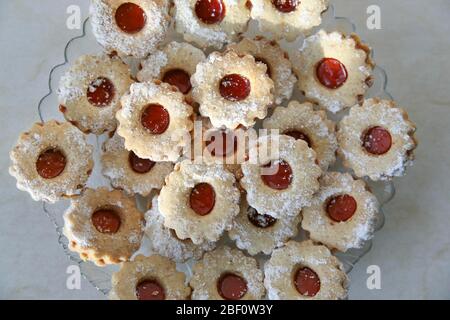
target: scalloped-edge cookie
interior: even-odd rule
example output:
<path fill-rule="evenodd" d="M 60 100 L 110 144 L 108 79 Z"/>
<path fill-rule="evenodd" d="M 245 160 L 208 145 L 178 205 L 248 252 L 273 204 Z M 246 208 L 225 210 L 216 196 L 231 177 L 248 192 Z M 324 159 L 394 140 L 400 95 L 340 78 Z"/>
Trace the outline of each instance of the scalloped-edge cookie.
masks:
<path fill-rule="evenodd" d="M 309 240 L 302 242 L 289 241 L 284 247 L 274 250 L 270 259 L 265 265 L 264 269 L 265 277 L 264 283 L 267 290 L 269 299 L 274 300 L 334 300 L 345 299 L 347 295 L 348 279 L 343 269 L 342 263 L 334 256 L 333 256 L 328 248 L 322 245 L 317 245 Z"/>
<path fill-rule="evenodd" d="M 196 72 L 191 78 L 194 100 L 200 104 L 200 115 L 209 117 L 214 127 L 225 127 L 234 129 L 240 125 L 247 127 L 254 126 L 256 119 L 263 119 L 267 114 L 268 106 L 273 103 L 273 94 L 274 84 L 267 74 L 267 67 L 264 63 L 256 62 L 254 57 L 250 55 L 241 55 L 231 50 L 227 50 L 223 53 L 217 52 L 211 53 L 204 62 L 198 64 Z"/>
<path fill-rule="evenodd" d="M 122 263 L 119 271 L 114 273 L 112 277 L 112 288 L 108 297 L 112 300 L 189 300 L 191 289 L 185 284 L 186 280 L 185 274 L 176 270 L 176 264 L 172 261 L 164 257 L 157 255 L 146 257 L 142 255 L 137 255 L 133 261 Z"/>
<path fill-rule="evenodd" d="M 238 43 L 229 45 L 228 48 L 242 54 L 250 54 L 254 56 L 256 61 L 266 64 L 267 68 L 267 73 L 274 83 L 274 91 L 275 103 L 279 104 L 286 100 L 290 99 L 293 93 L 294 86 L 297 81 L 297 79 L 293 72 L 291 63 L 288 55 L 279 45 L 276 41 L 270 41 L 260 36 L 258 36 L 253 40 L 245 38 Z"/>
<path fill-rule="evenodd" d="M 144 220 L 143 214 L 136 208 L 135 199 L 126 195 L 122 191 L 116 190 L 111 191 L 104 187 L 97 189 L 87 189 L 82 195 L 71 200 L 71 204 L 64 214 L 64 226 L 63 233 L 68 238 L 69 244 L 69 249 L 80 254 L 81 259 L 94 262 L 98 266 L 103 266 L 128 261 L 131 257 L 140 247 L 143 234 Z"/>
<path fill-rule="evenodd" d="M 372 70 L 374 66 L 370 56 L 370 49 L 355 35 L 347 36 L 337 31 L 329 33 L 321 29 L 319 32 L 307 38 L 300 49 L 298 55 L 293 62 L 295 71 L 298 77 L 298 89 L 304 93 L 307 99 L 317 103 L 326 110 L 335 113 L 352 106 L 362 100 L 367 90 L 372 84 Z"/>
<path fill-rule="evenodd" d="M 189 283 L 193 289 L 192 299 L 197 300 L 259 300 L 264 296 L 265 292 L 263 284 L 263 273 L 258 267 L 257 261 L 253 258 L 245 256 L 241 251 L 227 247 L 222 247 L 205 254 L 202 260 L 193 267 L 193 276 Z"/>
<path fill-rule="evenodd" d="M 189 239 L 182 240 L 177 237 L 174 231 L 164 226 L 164 218 L 159 209 L 158 196 L 155 196 L 152 201 L 152 208 L 145 213 L 146 225 L 144 230 L 147 237 L 150 239 L 149 244 L 151 251 L 175 261 L 180 262 L 184 262 L 190 259 L 200 260 L 205 252 L 215 249 L 216 245 L 214 242 L 205 242 L 200 245 L 196 245 Z"/>
<path fill-rule="evenodd" d="M 356 105 L 350 109 L 349 114 L 341 120 L 338 126 L 337 138 L 339 145 L 338 153 L 343 160 L 344 166 L 353 169 L 357 177 L 368 177 L 373 180 L 389 180 L 395 177 L 404 175 L 407 166 L 412 164 L 414 157 L 413 151 L 417 145 L 414 135 L 416 127 L 408 118 L 406 111 L 397 107 L 394 101 L 375 98 L 365 100 L 362 106 Z"/>
<path fill-rule="evenodd" d="M 315 196 L 310 207 L 303 209 L 302 213 L 303 215 L 302 228 L 309 232 L 311 239 L 327 246 L 332 249 L 337 249 L 343 252 L 353 248 L 361 248 L 365 242 L 373 237 L 374 229 L 377 221 L 379 206 L 377 199 L 367 188 L 365 181 L 361 180 L 355 180 L 349 173 L 327 172 L 320 180 L 321 187 Z"/>
<path fill-rule="evenodd" d="M 192 115 L 193 111 L 191 106 L 185 102 L 184 96 L 174 87 L 155 79 L 153 82 L 139 83 L 132 84 L 130 88 L 130 93 L 122 97 L 121 101 L 122 107 L 117 113 L 116 117 L 119 123 L 117 129 L 117 133 L 125 139 L 125 148 L 132 151 L 138 156 L 144 159 L 150 159 L 157 162 L 166 161 L 177 161 L 185 147 L 189 145 L 191 140 L 190 132 L 193 128 Z"/>
<path fill-rule="evenodd" d="M 67 72 L 61 77 L 58 90 L 58 95 L 60 106 L 60 110 L 66 119 L 85 133 L 93 133 L 97 135 L 115 130 L 117 125 L 115 114 L 120 107 L 120 99 L 122 95 L 126 93 L 133 82 L 129 68 L 118 56 L 98 55 L 84 55 L 78 58 Z"/>
<path fill-rule="evenodd" d="M 263 213 L 258 212 L 248 204 L 244 195 L 241 204 L 241 209 L 239 214 L 235 219 L 233 227 L 228 233 L 229 237 L 236 242 L 236 246 L 241 249 L 246 251 L 251 255 L 255 255 L 259 253 L 270 255 L 275 248 L 280 247 L 290 239 L 296 236 L 299 231 L 299 224 L 302 218 L 300 214 L 293 216 L 287 216 L 280 219 L 276 219 Z"/>
<path fill-rule="evenodd" d="M 251 0 L 252 7 L 251 14 L 252 19 L 257 20 L 261 31 L 265 34 L 272 34 L 277 39 L 285 39 L 289 41 L 294 41 L 300 35 L 308 35 L 313 28 L 321 24 L 322 20 L 322 13 L 328 8 L 328 0 Z"/>
<path fill-rule="evenodd" d="M 102 170 L 103 175 L 109 179 L 113 187 L 117 189 L 122 189 L 131 195 L 138 194 L 145 196 L 149 195 L 153 189 L 161 189 L 164 184 L 165 177 L 173 170 L 173 164 L 169 162 L 154 162 L 148 159 L 139 158 L 133 151 L 126 150 L 124 146 L 124 139 L 116 134 L 112 138 L 108 139 L 102 146 L 102 152 L 101 156 Z"/>
<path fill-rule="evenodd" d="M 93 33 L 98 42 L 108 51 L 115 51 L 124 56 L 134 56 L 138 58 L 143 58 L 156 49 L 159 44 L 163 42 L 169 29 L 170 20 L 169 11 L 169 6 L 170 2 L 167 0 L 91 0 L 90 9 L 90 19 Z"/>
<path fill-rule="evenodd" d="M 194 244 L 200 244 L 206 241 L 213 242 L 218 240 L 224 231 L 231 229 L 233 219 L 239 212 L 239 191 L 235 185 L 235 178 L 233 174 L 224 169 L 222 165 L 214 165 L 196 164 L 186 160 L 175 165 L 175 169 L 166 179 L 166 185 L 162 188 L 159 198 L 159 209 L 164 217 L 164 225 L 175 231 L 178 238 L 183 239 L 191 239 Z"/>
<path fill-rule="evenodd" d="M 183 35 L 184 39 L 189 42 L 192 42 L 203 48 L 210 47 L 214 47 L 217 49 L 222 49 L 223 45 L 237 40 L 240 34 L 244 33 L 247 29 L 248 22 L 250 21 L 250 12 L 247 4 L 248 0 L 174 0 L 174 11 L 175 27 L 177 32 Z"/>
<path fill-rule="evenodd" d="M 323 171 L 326 171 L 330 165 L 334 164 L 336 157 L 336 153 L 338 146 L 336 138 L 334 121 L 328 120 L 325 110 L 316 111 L 313 104 L 308 102 L 302 103 L 295 101 L 291 101 L 287 107 L 279 107 L 275 108 L 273 114 L 268 118 L 264 120 L 263 125 L 264 129 L 279 129 L 281 134 L 285 134 L 297 139 L 301 139 L 307 142 L 310 147 L 316 152 L 318 162 Z"/>
<path fill-rule="evenodd" d="M 35 201 L 44 201 L 53 203 L 65 197 L 70 197 L 78 194 L 82 190 L 92 171 L 94 165 L 93 156 L 93 147 L 86 142 L 86 135 L 68 122 L 62 123 L 52 120 L 45 123 L 35 123 L 30 130 L 20 135 L 16 145 L 10 152 L 11 164 L 9 172 L 17 181 L 17 189 L 28 192 Z"/>
<path fill-rule="evenodd" d="M 259 212 L 278 218 L 298 215 L 303 207 L 310 205 L 313 195 L 319 188 L 318 180 L 322 173 L 321 169 L 316 163 L 316 153 L 302 140 L 297 140 L 285 135 L 267 135 L 259 138 L 255 146 L 252 146 L 249 152 L 250 156 L 249 161 L 242 164 L 243 177 L 240 181 L 241 186 L 246 190 L 248 203 Z M 272 149 L 279 152 L 266 152 Z"/>

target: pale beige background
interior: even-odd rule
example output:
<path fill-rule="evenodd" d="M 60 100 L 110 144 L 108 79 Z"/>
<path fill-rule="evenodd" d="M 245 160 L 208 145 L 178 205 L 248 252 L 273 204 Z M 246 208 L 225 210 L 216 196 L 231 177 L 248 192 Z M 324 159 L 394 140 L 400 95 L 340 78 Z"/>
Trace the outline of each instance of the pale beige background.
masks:
<path fill-rule="evenodd" d="M 351 274 L 352 283 L 350 299 L 415 299 L 450 299 L 450 246 L 449 223 L 450 160 L 449 156 L 450 132 L 450 0 L 334 0 L 337 14 L 350 17 L 356 24 L 361 35 L 376 49 L 376 62 L 387 70 L 390 80 L 389 89 L 400 104 L 406 108 L 419 128 L 418 134 L 421 144 L 417 152 L 418 161 L 406 177 L 396 180 L 397 196 L 387 209 L 388 213 L 384 229 L 377 233 L 372 251 L 364 257 Z M 13 179 L 6 173 L 9 162 L 8 152 L 20 132 L 27 129 L 37 119 L 36 106 L 39 100 L 47 91 L 48 72 L 54 64 L 61 62 L 64 44 L 80 32 L 68 30 L 65 26 L 65 10 L 69 4 L 79 4 L 87 15 L 87 0 L 0 0 L 0 94 L 1 126 L 0 188 L 0 298 L 52 299 L 56 298 L 79 299 L 100 299 L 105 298 L 84 281 L 80 291 L 66 290 L 66 268 L 70 263 L 59 246 L 54 228 L 41 211 L 41 205 L 32 201 L 28 195 L 15 189 Z M 379 4 L 382 11 L 382 30 L 370 31 L 366 28 L 366 7 L 371 4 Z M 382 290 L 368 290 L 366 286 L 366 268 L 373 264 L 380 265 L 382 272 Z"/>

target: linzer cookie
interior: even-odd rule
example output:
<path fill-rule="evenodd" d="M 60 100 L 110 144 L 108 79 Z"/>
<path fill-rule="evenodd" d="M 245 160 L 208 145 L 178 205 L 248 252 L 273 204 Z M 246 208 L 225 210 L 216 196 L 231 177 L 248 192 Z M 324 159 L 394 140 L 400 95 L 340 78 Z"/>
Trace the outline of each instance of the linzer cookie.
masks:
<path fill-rule="evenodd" d="M 411 164 L 414 157 L 413 151 L 416 147 L 417 143 L 414 137 L 415 125 L 409 120 L 406 112 L 402 109 L 397 107 L 394 101 L 375 99 L 366 100 L 362 106 L 357 105 L 351 108 L 349 115 L 341 120 L 337 134 L 339 145 L 339 154 L 342 158 L 345 166 L 352 169 L 358 177 L 368 177 L 373 180 L 388 180 L 394 177 L 404 175 L 406 167 Z"/>
<path fill-rule="evenodd" d="M 195 43 L 201 47 L 213 47 L 220 49 L 225 44 L 237 40 L 238 36 L 246 31 L 248 23 L 250 19 L 250 11 L 248 5 L 249 1 L 245 0 L 175 0 L 174 15 L 176 31 L 182 35 L 186 41 Z"/>
<path fill-rule="evenodd" d="M 111 131 L 115 130 L 117 123 L 115 118 L 115 114 L 120 107 L 120 99 L 122 95 L 126 93 L 133 82 L 128 66 L 122 62 L 120 58 L 116 56 L 111 57 L 103 54 L 101 55 L 86 55 L 79 57 L 67 72 L 61 78 L 58 91 L 60 109 L 67 121 L 72 123 L 85 133 L 101 134 L 107 131 Z"/>
<path fill-rule="evenodd" d="M 119 271 L 113 274 L 112 279 L 112 288 L 109 295 L 111 300 L 185 300 L 189 299 L 191 290 L 185 283 L 185 274 L 176 270 L 176 264 L 169 259 L 156 255 L 146 257 L 142 255 L 137 255 L 132 262 L 123 262 Z"/>
<path fill-rule="evenodd" d="M 253 258 L 247 257 L 239 250 L 230 248 L 225 246 L 205 254 L 204 258 L 194 266 L 192 279 L 190 280 L 190 284 L 193 289 L 192 295 L 192 299 L 197 300 L 255 300 L 260 299 L 264 296 L 265 290 L 263 284 L 263 275 L 261 271 L 258 267 L 257 261 Z"/>
<path fill-rule="evenodd" d="M 116 190 L 110 191 L 106 188 L 101 188 L 97 189 L 88 189 L 79 197 L 72 199 L 71 204 L 64 215 L 64 227 L 63 232 L 69 241 L 69 249 L 80 254 L 81 259 L 91 261 L 100 267 L 109 264 L 115 264 L 129 260 L 133 253 L 139 249 L 143 233 L 143 227 L 144 221 L 143 214 L 136 209 L 135 203 L 135 199 L 127 196 L 123 192 Z"/>
<path fill-rule="evenodd" d="M 115 51 L 122 55 L 131 55 L 139 58 L 143 58 L 155 50 L 158 45 L 164 40 L 168 31 L 170 22 L 170 17 L 168 13 L 170 2 L 167 0 L 92 0 L 90 7 L 90 18 L 92 26 L 92 31 L 98 42 L 108 51 Z"/>
<path fill-rule="evenodd" d="M 86 136 L 80 131 L 69 123 L 60 123 L 54 120 L 44 123 L 36 123 L 28 132 L 22 133 L 16 145 L 10 153 L 12 163 L 9 169 L 10 174 L 17 179 L 17 188 L 30 194 L 35 201 L 44 201 L 53 203 L 65 197 L 70 197 L 79 193 L 83 188 L 93 169 L 93 147 L 86 142 Z"/>

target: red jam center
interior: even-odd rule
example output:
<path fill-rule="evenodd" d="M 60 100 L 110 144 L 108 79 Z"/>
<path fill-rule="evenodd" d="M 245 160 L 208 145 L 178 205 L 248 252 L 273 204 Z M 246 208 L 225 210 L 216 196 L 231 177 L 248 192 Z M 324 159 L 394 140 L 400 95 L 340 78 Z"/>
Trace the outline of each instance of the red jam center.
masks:
<path fill-rule="evenodd" d="M 259 214 L 254 208 L 250 207 L 249 207 L 247 211 L 247 216 L 250 222 L 255 226 L 263 229 L 268 228 L 274 225 L 277 221 L 278 220 L 269 215 L 265 214 Z"/>
<path fill-rule="evenodd" d="M 195 7 L 195 11 L 196 15 L 203 23 L 208 24 L 213 24 L 220 23 L 224 19 L 226 10 L 224 4 L 222 0 L 197 0 Z"/>
<path fill-rule="evenodd" d="M 121 220 L 119 216 L 115 211 L 107 209 L 101 209 L 94 212 L 91 218 L 93 224 L 97 231 L 104 234 L 113 234 L 117 233 L 119 229 L 121 224 Z"/>
<path fill-rule="evenodd" d="M 94 106 L 99 107 L 104 107 L 109 105 L 112 101 L 114 97 L 115 93 L 115 89 L 113 84 L 108 78 L 100 77 L 95 80 L 91 82 L 88 88 L 86 93 L 88 101 Z"/>
<path fill-rule="evenodd" d="M 335 197 L 334 197 L 329 200 L 326 207 L 326 211 L 331 219 L 337 222 L 343 222 L 349 220 L 353 216 L 356 211 L 357 207 L 357 202 L 352 196 L 348 195 L 340 195 Z"/>
<path fill-rule="evenodd" d="M 312 144 L 310 139 L 309 136 L 302 132 L 297 130 L 293 130 L 291 131 L 285 132 L 284 134 L 292 137 L 296 139 L 297 140 L 302 140 L 306 142 L 307 142 L 309 148 L 310 146 L 310 149 Z"/>
<path fill-rule="evenodd" d="M 256 62 L 265 64 L 267 68 L 266 73 L 270 78 L 272 75 L 272 73 L 269 65 L 267 61 L 263 58 L 256 58 L 255 56 L 255 60 Z"/>
<path fill-rule="evenodd" d="M 148 173 L 154 166 L 155 164 L 156 163 L 148 159 L 143 159 L 139 157 L 132 151 L 130 151 L 129 154 L 129 163 L 133 171 L 140 174 Z"/>
<path fill-rule="evenodd" d="M 241 277 L 232 273 L 226 273 L 220 278 L 217 284 L 217 288 L 220 296 L 226 300 L 238 300 L 242 298 L 246 294 L 248 290 L 246 280 Z"/>
<path fill-rule="evenodd" d="M 208 215 L 213 209 L 215 205 L 215 201 L 216 195 L 213 187 L 207 183 L 202 183 L 195 186 L 191 192 L 190 197 L 190 206 L 195 213 L 201 216 Z"/>
<path fill-rule="evenodd" d="M 151 280 L 147 280 L 140 283 L 136 286 L 136 296 L 138 300 L 165 300 L 165 292 L 163 288 L 158 282 Z"/>
<path fill-rule="evenodd" d="M 238 144 L 237 139 L 233 133 L 229 132 L 222 131 L 220 132 L 215 132 L 206 143 L 207 148 L 211 155 L 215 157 L 225 157 L 229 156 L 233 154 L 237 151 Z"/>
<path fill-rule="evenodd" d="M 245 99 L 249 96 L 251 89 L 251 85 L 249 80 L 245 77 L 238 74 L 229 74 L 222 78 L 220 82 L 219 88 L 221 96 L 226 99 L 230 101 L 240 101 Z"/>
<path fill-rule="evenodd" d="M 310 297 L 314 297 L 319 291 L 321 286 L 320 279 L 316 273 L 309 268 L 305 267 L 300 269 L 296 273 L 294 277 L 294 283 L 297 290 L 301 295 Z"/>
<path fill-rule="evenodd" d="M 367 152 L 376 155 L 382 155 L 388 152 L 392 145 L 392 137 L 388 131 L 381 127 L 377 126 L 372 128 L 367 131 L 363 138 L 363 145 Z"/>
<path fill-rule="evenodd" d="M 298 0 L 272 0 L 272 4 L 274 5 L 277 10 L 283 13 L 289 13 L 295 11 L 297 6 L 298 6 L 299 2 Z"/>
<path fill-rule="evenodd" d="M 132 34 L 136 33 L 140 31 L 145 27 L 147 18 L 145 13 L 143 9 L 139 6 L 133 3 L 125 3 L 120 5 L 116 11 L 115 18 L 116 22 L 118 26 L 123 32 L 127 33 Z"/>
<path fill-rule="evenodd" d="M 177 87 L 182 94 L 186 94 L 191 90 L 192 86 L 191 87 L 190 77 L 188 73 L 181 69 L 174 69 L 166 72 L 162 80 L 164 82 L 172 85 Z"/>
<path fill-rule="evenodd" d="M 41 153 L 37 160 L 36 165 L 36 169 L 38 173 L 42 178 L 47 179 L 52 179 L 57 177 L 64 171 L 66 164 L 66 159 L 63 153 L 57 149 L 50 149 Z"/>
<path fill-rule="evenodd" d="M 162 106 L 158 104 L 149 104 L 145 109 L 141 117 L 141 122 L 144 127 L 151 133 L 156 135 L 164 133 L 167 129 L 170 123 L 170 116 L 167 110 Z"/>
<path fill-rule="evenodd" d="M 292 181 L 292 170 L 289 164 L 286 161 L 283 160 L 275 162 L 277 163 L 272 162 L 264 166 L 264 170 L 269 170 L 276 173 L 269 175 L 261 175 L 263 182 L 269 187 L 276 190 L 283 190 L 288 188 Z"/>
<path fill-rule="evenodd" d="M 332 58 L 324 58 L 319 62 L 317 66 L 316 73 L 318 79 L 322 85 L 330 89 L 336 89 L 342 86 L 346 81 L 348 77 L 348 73 L 346 68 L 341 62 L 336 59 Z"/>

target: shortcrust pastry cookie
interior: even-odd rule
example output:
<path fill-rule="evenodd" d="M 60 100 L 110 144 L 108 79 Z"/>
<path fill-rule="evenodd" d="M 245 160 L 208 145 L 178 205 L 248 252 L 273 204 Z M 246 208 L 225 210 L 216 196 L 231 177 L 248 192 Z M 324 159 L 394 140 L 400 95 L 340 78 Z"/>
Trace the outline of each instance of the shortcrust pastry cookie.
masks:
<path fill-rule="evenodd" d="M 94 165 L 93 156 L 93 147 L 86 142 L 86 136 L 75 127 L 68 122 L 62 123 L 53 120 L 45 123 L 37 123 L 27 132 L 21 134 L 16 145 L 11 151 L 10 156 L 12 162 L 8 172 L 17 179 L 17 189 L 28 192 L 35 201 L 44 201 L 53 203 L 63 198 L 76 195 L 83 188 L 91 173 Z"/>
<path fill-rule="evenodd" d="M 71 204 L 64 214 L 64 228 L 63 232 L 69 241 L 69 249 L 80 254 L 81 259 L 91 261 L 100 267 L 109 264 L 115 264 L 129 260 L 133 253 L 139 249 L 143 233 L 144 221 L 143 214 L 136 208 L 134 198 L 126 196 L 122 191 L 116 190 L 110 191 L 105 187 L 97 189 L 88 189 L 80 196 L 71 200 Z"/>
<path fill-rule="evenodd" d="M 176 264 L 167 258 L 157 255 L 146 257 L 142 255 L 137 255 L 133 261 L 122 263 L 120 270 L 112 275 L 112 288 L 110 294 L 110 300 L 188 300 L 190 296 L 191 290 L 186 284 L 185 274 L 176 270 Z"/>
<path fill-rule="evenodd" d="M 122 109 L 117 112 L 116 117 L 119 122 L 117 132 L 121 136 L 125 139 L 125 146 L 127 150 L 131 150 L 138 156 L 145 159 L 150 159 L 154 161 L 176 161 L 179 157 L 184 148 L 190 144 L 190 132 L 193 128 L 192 115 L 193 111 L 191 106 L 185 102 L 183 94 L 168 84 L 155 80 L 154 82 L 138 83 L 132 84 L 130 88 L 130 93 L 122 97 L 121 101 L 122 105 Z"/>
<path fill-rule="evenodd" d="M 311 239 L 326 245 L 330 248 L 337 249 L 344 252 L 352 248 L 361 248 L 365 242 L 373 237 L 379 207 L 377 199 L 367 188 L 366 183 L 362 180 L 354 180 L 352 176 L 347 173 L 327 172 L 320 180 L 321 187 L 315 196 L 310 207 L 303 209 L 302 213 L 303 215 L 302 228 L 309 232 Z"/>
<path fill-rule="evenodd" d="M 343 269 L 342 263 L 334 256 L 333 256 L 328 248 L 322 245 L 315 245 L 311 240 L 301 242 L 290 241 L 284 247 L 274 250 L 270 259 L 265 265 L 264 271 L 265 275 L 264 283 L 267 290 L 269 299 L 274 300 L 332 300 L 345 299 L 347 296 L 347 289 L 348 279 Z"/>
<path fill-rule="evenodd" d="M 91 0 L 90 13 L 92 28 L 93 33 L 99 43 L 108 51 L 115 51 L 124 56 L 132 55 L 138 58 L 143 58 L 156 49 L 157 46 L 164 40 L 169 28 L 170 21 L 168 0 Z"/>
<path fill-rule="evenodd" d="M 417 147 L 417 143 L 414 137 L 415 125 L 409 120 L 406 112 L 402 108 L 397 108 L 394 101 L 375 99 L 367 99 L 362 106 L 357 105 L 351 108 L 349 115 L 343 118 L 339 125 L 337 136 L 339 144 L 338 154 L 342 157 L 345 166 L 352 169 L 358 177 L 368 176 L 371 180 L 388 180 L 396 176 L 403 176 L 407 165 L 411 165 L 414 158 L 413 150 Z"/>
<path fill-rule="evenodd" d="M 310 33 L 313 28 L 321 24 L 322 20 L 322 13 L 328 8 L 328 0 L 251 0 L 252 8 L 251 13 L 251 17 L 259 22 L 259 27 L 263 33 L 271 33 L 277 39 L 285 39 L 289 41 L 294 41 L 300 35 L 306 35 Z"/>
<path fill-rule="evenodd" d="M 164 226 L 164 218 L 159 209 L 158 196 L 155 196 L 152 201 L 152 206 L 150 210 L 146 212 L 145 216 L 146 222 L 145 233 L 150 240 L 149 242 L 149 246 L 152 251 L 160 255 L 178 262 L 184 262 L 190 259 L 200 260 L 205 252 L 213 250 L 217 245 L 213 242 L 205 242 L 200 245 L 196 245 L 189 239 L 182 240 L 177 237 L 174 231 Z"/>
<path fill-rule="evenodd" d="M 142 62 L 141 63 L 142 68 L 137 75 L 138 80 L 142 82 L 158 79 L 177 87 L 184 95 L 190 96 L 192 87 L 190 79 L 195 72 L 197 64 L 204 60 L 206 58 L 204 52 L 188 43 L 180 43 L 175 41 L 170 43 L 162 49 L 155 52 Z"/>
<path fill-rule="evenodd" d="M 102 134 L 106 131 L 111 131 L 115 130 L 117 123 L 115 118 L 115 114 L 120 107 L 120 99 L 122 95 L 126 93 L 133 82 L 128 66 L 117 56 L 109 56 L 105 54 L 99 55 L 84 55 L 78 58 L 70 69 L 61 78 L 58 91 L 60 110 L 63 114 L 66 120 L 77 126 L 80 130 L 86 133 Z"/>
<path fill-rule="evenodd" d="M 326 111 L 315 111 L 313 104 L 308 102 L 300 103 L 296 101 L 291 101 L 287 107 L 276 107 L 271 117 L 264 120 L 263 127 L 266 129 L 279 129 L 280 133 L 299 139 L 304 140 L 316 153 L 318 163 L 324 172 L 331 165 L 336 161 L 336 151 L 338 147 L 335 132 L 335 123 L 327 119 Z"/>
<path fill-rule="evenodd" d="M 268 106 L 273 103 L 273 94 L 274 84 L 267 74 L 267 67 L 264 63 L 256 62 L 254 57 L 250 55 L 240 55 L 230 49 L 223 53 L 215 52 L 211 53 L 206 60 L 198 65 L 195 73 L 191 79 L 193 87 L 193 99 L 200 104 L 200 112 L 202 116 L 209 117 L 214 127 L 220 127 L 224 126 L 233 130 L 240 125 L 247 127 L 254 126 L 256 119 L 263 119 L 267 114 Z"/>
<path fill-rule="evenodd" d="M 262 37 L 257 37 L 253 40 L 245 38 L 237 44 L 233 44 L 227 47 L 241 54 L 250 54 L 254 56 L 256 61 L 266 64 L 267 68 L 267 73 L 274 83 L 274 95 L 276 104 L 280 104 L 284 100 L 290 99 L 292 95 L 294 86 L 297 80 L 297 79 L 292 70 L 292 65 L 286 52 L 274 41 L 269 41 Z"/>
<path fill-rule="evenodd" d="M 249 254 L 254 255 L 261 253 L 268 255 L 276 248 L 281 246 L 290 239 L 296 236 L 299 230 L 299 224 L 301 220 L 301 215 L 289 216 L 278 219 L 266 214 L 258 212 L 248 204 L 244 197 L 241 202 L 241 208 L 240 213 L 235 219 L 233 227 L 228 233 L 229 237 L 236 242 L 236 246 L 241 249 L 246 250 Z"/>
<path fill-rule="evenodd" d="M 309 205 L 314 193 L 319 189 L 318 179 L 322 173 L 321 169 L 316 163 L 316 153 L 302 140 L 297 140 L 287 135 L 267 135 L 259 138 L 256 144 L 249 150 L 250 160 L 242 164 L 243 177 L 240 181 L 241 186 L 246 190 L 248 204 L 259 212 L 266 214 L 279 219 L 288 216 L 297 216 L 302 208 Z"/>
<path fill-rule="evenodd" d="M 346 36 L 338 32 L 328 33 L 321 29 L 319 32 L 306 39 L 298 55 L 298 59 L 294 65 L 294 69 L 299 79 L 298 84 L 299 89 L 304 92 L 305 96 L 329 111 L 335 113 L 354 105 L 363 98 L 367 90 L 372 84 L 372 70 L 374 65 L 370 57 L 370 49 L 364 44 L 360 40 L 356 35 Z"/>
<path fill-rule="evenodd" d="M 247 0 L 174 0 L 175 6 L 174 11 L 175 24 L 177 32 L 183 35 L 185 40 L 189 42 L 193 42 L 200 46 L 205 48 L 211 46 L 220 49 L 225 44 L 237 40 L 238 36 L 246 31 L 248 23 L 250 19 L 250 13 Z"/>
<path fill-rule="evenodd" d="M 245 256 L 241 251 L 227 247 L 221 247 L 212 252 L 205 254 L 203 259 L 194 266 L 193 271 L 193 276 L 190 282 L 191 287 L 193 288 L 192 299 L 197 300 L 256 300 L 260 299 L 264 296 L 265 292 L 263 284 L 263 273 L 258 267 L 257 261 L 253 258 Z"/>
<path fill-rule="evenodd" d="M 119 189 L 123 189 L 130 195 L 138 194 L 145 196 L 149 195 L 153 189 L 161 189 L 164 183 L 164 179 L 173 169 L 173 164 L 169 162 L 155 162 L 151 160 L 138 157 L 133 151 L 129 151 L 125 149 L 123 138 L 116 134 L 103 144 L 101 159 L 103 175 L 109 179 L 113 187 Z"/>
<path fill-rule="evenodd" d="M 166 184 L 162 189 L 159 198 L 159 209 L 164 217 L 164 225 L 168 228 L 173 229 L 180 239 L 191 239 L 194 244 L 200 244 L 206 241 L 214 242 L 218 240 L 224 231 L 231 229 L 233 219 L 239 212 L 239 191 L 235 185 L 235 178 L 233 174 L 224 169 L 222 165 L 212 165 L 196 164 L 186 160 L 175 166 L 175 170 L 166 179 Z"/>

